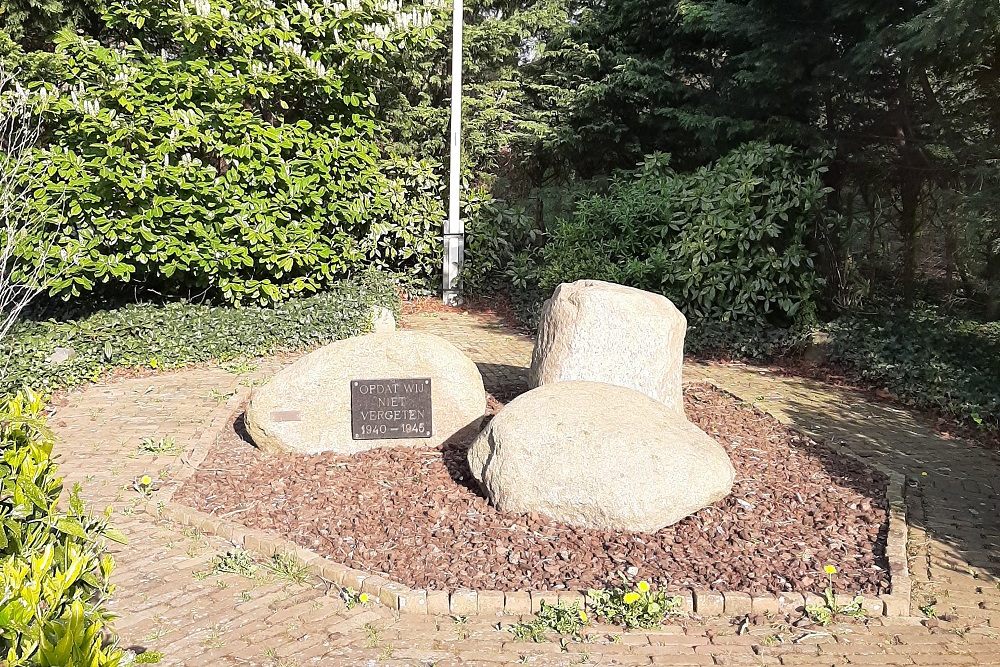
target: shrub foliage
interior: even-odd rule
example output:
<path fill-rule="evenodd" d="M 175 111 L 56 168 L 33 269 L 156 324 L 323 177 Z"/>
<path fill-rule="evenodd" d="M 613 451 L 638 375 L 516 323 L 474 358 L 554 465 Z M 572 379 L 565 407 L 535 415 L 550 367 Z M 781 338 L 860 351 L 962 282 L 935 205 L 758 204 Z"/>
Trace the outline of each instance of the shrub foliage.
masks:
<path fill-rule="evenodd" d="M 313 292 L 364 267 L 376 266 L 426 277 L 437 271 L 437 232 L 443 216 L 439 180 L 429 163 L 392 157 L 382 149 L 383 129 L 375 117 L 375 89 L 391 54 L 430 37 L 418 14 L 395 14 L 384 3 L 356 0 L 343 5 L 320 1 L 186 0 L 176 3 L 144 1 L 110 4 L 106 20 L 109 37 L 102 42 L 65 30 L 55 39 L 56 55 L 46 82 L 33 83 L 34 100 L 48 130 L 45 146 L 35 154 L 31 196 L 42 206 L 63 202 L 47 229 L 59 240 L 45 261 L 58 279 L 51 291 L 76 296 L 102 283 L 135 283 L 163 293 L 189 295 L 207 292 L 235 303 L 271 303 L 296 294 Z"/>
<path fill-rule="evenodd" d="M 823 224 L 822 205 L 826 191 L 821 181 L 822 161 L 804 161 L 790 148 L 757 143 L 745 145 L 714 164 L 686 174 L 671 170 L 668 155 L 650 155 L 637 172 L 615 179 L 606 192 L 581 197 L 571 215 L 547 227 L 544 244 L 534 244 L 535 236 L 524 231 L 524 216 L 515 211 L 499 216 L 496 207 L 483 206 L 471 229 L 471 272 L 477 284 L 488 283 L 483 271 L 502 267 L 510 284 L 519 290 L 537 284 L 545 296 L 559 283 L 587 278 L 608 280 L 668 295 L 690 319 L 761 321 L 808 321 L 814 317 L 817 288 L 820 282 L 807 241 L 816 226 Z M 520 253 L 510 253 L 508 240 L 529 241 Z"/>
<path fill-rule="evenodd" d="M 121 540 L 121 535 L 108 526 L 108 516 L 94 517 L 87 514 L 76 489 L 69 495 L 67 512 L 56 507 L 63 486 L 52 458 L 53 437 L 44 425 L 43 406 L 38 396 L 24 392 L 0 403 L 0 570 L 3 585 L 0 594 L 0 661 L 7 665 L 114 667 L 122 661 L 122 653 L 108 635 L 110 615 L 103 605 L 113 589 L 108 580 L 114 565 L 111 556 L 104 551 L 104 537 Z"/>

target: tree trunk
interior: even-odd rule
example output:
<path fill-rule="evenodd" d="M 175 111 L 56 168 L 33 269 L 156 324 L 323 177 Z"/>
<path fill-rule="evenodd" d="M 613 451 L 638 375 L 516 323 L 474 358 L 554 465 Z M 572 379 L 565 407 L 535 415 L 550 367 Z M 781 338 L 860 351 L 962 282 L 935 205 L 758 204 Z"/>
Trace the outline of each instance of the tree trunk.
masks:
<path fill-rule="evenodd" d="M 921 179 L 917 173 L 905 167 L 901 170 L 901 207 L 899 228 L 902 244 L 902 280 L 904 297 L 907 302 L 911 302 L 914 296 L 916 279 L 918 213 L 921 185 Z"/>
<path fill-rule="evenodd" d="M 944 225 L 944 257 L 945 265 L 946 283 L 949 294 L 954 295 L 958 291 L 957 271 L 958 239 L 955 220 L 953 213 L 945 216 Z"/>
<path fill-rule="evenodd" d="M 985 312 L 987 319 L 992 321 L 1000 319 L 1000 253 L 992 253 L 987 263 L 985 274 L 986 286 L 986 297 Z"/>
<path fill-rule="evenodd" d="M 907 302 L 912 302 L 915 291 L 917 260 L 917 239 L 920 223 L 918 216 L 922 189 L 930 167 L 930 161 L 920 147 L 911 118 L 912 101 L 910 96 L 911 74 L 909 65 L 905 65 L 902 70 L 901 84 L 897 92 L 898 96 L 896 107 L 892 112 L 895 117 L 896 133 L 895 139 L 899 157 L 898 171 L 900 194 L 900 216 L 898 228 L 902 244 L 902 280 L 904 297 Z"/>

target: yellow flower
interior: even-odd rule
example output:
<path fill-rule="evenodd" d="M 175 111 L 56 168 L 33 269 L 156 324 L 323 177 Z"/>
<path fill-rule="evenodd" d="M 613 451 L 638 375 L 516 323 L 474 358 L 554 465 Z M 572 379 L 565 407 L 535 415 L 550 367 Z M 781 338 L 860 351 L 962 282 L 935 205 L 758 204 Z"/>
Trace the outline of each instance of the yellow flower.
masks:
<path fill-rule="evenodd" d="M 641 596 L 637 593 L 633 592 L 630 592 L 625 594 L 623 599 L 626 604 L 633 604 L 639 600 Z"/>
<path fill-rule="evenodd" d="M 649 584 L 645 581 L 640 581 L 637 586 L 638 590 L 643 593 L 647 593 L 650 589 Z"/>
<path fill-rule="evenodd" d="M 369 602 L 370 598 L 370 596 L 366 593 L 361 593 L 358 599 L 361 603 L 365 603 Z"/>
<path fill-rule="evenodd" d="M 824 572 L 829 575 L 831 575 L 836 574 L 837 570 L 835 566 L 829 564 L 824 566 Z"/>
<path fill-rule="evenodd" d="M 588 622 L 588 617 L 587 613 L 583 610 L 580 610 L 579 615 L 581 622 L 586 623 Z"/>
<path fill-rule="evenodd" d="M 148 475 L 143 475 L 140 480 L 140 484 L 143 486 L 149 486 L 152 484 L 152 480 L 150 476 Z"/>

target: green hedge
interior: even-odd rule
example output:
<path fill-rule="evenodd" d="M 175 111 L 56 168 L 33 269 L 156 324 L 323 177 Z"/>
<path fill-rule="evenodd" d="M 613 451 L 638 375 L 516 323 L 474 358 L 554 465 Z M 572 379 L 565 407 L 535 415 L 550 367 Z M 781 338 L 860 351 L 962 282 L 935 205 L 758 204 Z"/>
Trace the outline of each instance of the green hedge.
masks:
<path fill-rule="evenodd" d="M 843 367 L 865 384 L 887 388 L 907 403 L 956 417 L 969 424 L 995 430 L 1000 428 L 1000 322 L 986 323 L 950 316 L 927 304 L 916 304 L 905 308 L 899 307 L 872 314 L 838 318 L 824 327 L 831 339 L 831 361 Z"/>
<path fill-rule="evenodd" d="M 670 169 L 668 155 L 650 155 L 638 171 L 613 181 L 607 191 L 579 198 L 571 216 L 548 223 L 544 235 L 533 227 L 533 221 L 515 208 L 506 209 L 491 202 L 478 202 L 469 224 L 469 284 L 494 288 L 498 274 L 515 292 L 537 288 L 546 296 L 560 283 L 583 279 L 602 279 L 667 295 L 692 320 L 763 322 L 809 322 L 815 318 L 815 301 L 820 283 L 808 245 L 811 234 L 824 223 L 823 206 L 827 191 L 820 178 L 825 170 L 821 160 L 807 160 L 788 147 L 754 143 L 745 145 L 711 165 L 686 174 Z"/>
<path fill-rule="evenodd" d="M 45 261 L 53 293 L 78 296 L 103 285 L 127 285 L 181 297 L 204 294 L 235 303 L 272 303 L 291 296 L 316 292 L 336 280 L 371 266 L 428 280 L 439 274 L 440 232 L 444 215 L 440 180 L 430 162 L 398 158 L 385 152 L 386 128 L 377 118 L 376 93 L 395 54 L 434 37 L 420 22 L 404 23 L 380 1 L 360 0 L 347 8 L 320 0 L 177 2 L 143 1 L 107 4 L 103 43 L 66 29 L 56 37 L 53 54 L 25 54 L 0 43 L 0 60 L 21 64 L 20 76 L 32 90 L 29 103 L 44 121 L 45 134 L 24 178 L 27 196 L 49 219 L 39 238 L 55 239 L 42 258 L 36 238 L 25 239 L 20 255 L 30 265 Z"/>
<path fill-rule="evenodd" d="M 378 274 L 369 274 L 357 280 L 337 282 L 321 294 L 291 299 L 271 307 L 252 306 L 240 307 L 198 305 L 193 303 L 143 304 L 102 311 L 75 319 L 25 321 L 17 325 L 0 344 L 0 357 L 8 361 L 0 378 L 0 394 L 11 393 L 25 386 L 46 392 L 99 378 L 103 374 L 116 368 L 171 368 L 197 362 L 259 356 L 279 350 L 308 348 L 369 330 L 372 306 L 384 306 L 399 314 L 399 300 L 391 280 Z M 72 348 L 76 355 L 61 364 L 47 361 L 56 347 Z"/>
<path fill-rule="evenodd" d="M 63 486 L 52 458 L 53 437 L 44 424 L 42 401 L 34 394 L 19 394 L 0 403 L 0 572 L 3 581 L 0 590 L 0 663 L 41 667 L 74 665 L 90 667 L 116 667 L 124 656 L 108 626 L 111 617 L 105 605 L 113 590 L 109 580 L 114 562 L 104 549 L 104 537 L 119 540 L 123 537 L 108 526 L 108 516 L 94 517 L 87 514 L 75 488 L 68 498 L 69 511 L 62 511 L 57 505 Z"/>
<path fill-rule="evenodd" d="M 796 357 L 808 343 L 812 333 L 826 334 L 827 362 L 862 386 L 887 389 L 908 405 L 952 417 L 970 426 L 995 431 L 1000 428 L 1000 322 L 985 323 L 947 315 L 934 306 L 920 303 L 914 305 L 884 304 L 868 315 L 844 315 L 814 328 L 777 328 L 759 324 L 700 320 L 689 321 L 685 352 L 691 355 L 769 361 Z"/>

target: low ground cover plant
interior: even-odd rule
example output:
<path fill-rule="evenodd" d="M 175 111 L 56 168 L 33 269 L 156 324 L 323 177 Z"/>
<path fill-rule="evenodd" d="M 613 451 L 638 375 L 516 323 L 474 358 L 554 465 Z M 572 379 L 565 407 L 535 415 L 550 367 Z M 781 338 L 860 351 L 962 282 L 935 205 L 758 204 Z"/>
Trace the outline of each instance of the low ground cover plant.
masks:
<path fill-rule="evenodd" d="M 587 608 L 597 619 L 629 629 L 639 628 L 652 629 L 659 627 L 668 617 L 680 614 L 681 600 L 660 591 L 653 591 L 646 580 L 633 584 L 627 581 L 623 585 L 607 589 L 588 591 L 586 601 Z M 591 623 L 590 615 L 578 603 L 553 605 L 543 601 L 533 619 L 513 624 L 508 629 L 518 641 L 544 642 L 548 640 L 548 633 L 552 632 L 560 636 L 562 640 L 585 641 L 581 631 Z"/>
<path fill-rule="evenodd" d="M 165 369 L 211 360 L 231 360 L 257 356 L 283 349 L 304 349 L 366 331 L 370 325 L 371 307 L 384 306 L 398 313 L 399 301 L 390 279 L 371 272 L 355 279 L 337 282 L 321 294 L 286 301 L 271 307 L 251 306 L 237 307 L 200 305 L 187 302 L 132 305 L 64 319 L 27 320 L 18 324 L 0 343 L 0 358 L 5 362 L 0 373 L 0 392 L 13 392 L 26 385 L 44 392 L 93 380 L 112 369 L 121 368 Z M 72 350 L 72 357 L 58 363 L 49 360 L 57 347 Z"/>
<path fill-rule="evenodd" d="M 118 646 L 110 625 L 112 618 L 105 605 L 113 590 L 109 578 L 115 563 L 105 551 L 105 538 L 123 540 L 123 536 L 110 526 L 108 514 L 96 517 L 87 513 L 76 489 L 68 496 L 68 510 L 57 505 L 63 486 L 52 457 L 53 437 L 45 425 L 42 400 L 35 394 L 20 393 L 0 403 L 0 570 L 3 579 L 0 591 L 0 662 L 6 665 L 112 667 L 122 664 L 125 654 Z"/>
<path fill-rule="evenodd" d="M 565 637 L 570 637 L 577 641 L 581 640 L 581 630 L 589 624 L 589 618 L 586 612 L 580 608 L 579 603 L 553 605 L 542 601 L 538 612 L 532 620 L 511 625 L 509 630 L 516 640 L 523 641 L 542 642 L 547 640 L 547 633 L 551 631 Z"/>
<path fill-rule="evenodd" d="M 968 425 L 996 432 L 1000 424 L 1000 322 L 981 322 L 944 313 L 940 308 L 921 302 L 907 308 L 886 306 L 870 313 L 841 317 L 822 327 L 830 338 L 830 361 L 844 368 L 864 384 L 887 389 L 908 404 L 956 418 Z"/>
<path fill-rule="evenodd" d="M 702 320 L 690 321 L 686 339 L 686 353 L 698 356 L 725 357 L 766 362 L 797 357 L 813 333 L 824 334 L 827 339 L 826 354 L 828 363 L 860 385 L 887 390 L 908 405 L 956 419 L 966 425 L 996 433 L 1000 425 L 1000 322 L 982 322 L 945 313 L 940 307 L 920 302 L 908 306 L 889 301 L 876 304 L 866 313 L 843 314 L 830 321 L 806 327 L 781 328 L 766 325 Z"/>
<path fill-rule="evenodd" d="M 832 577 L 837 571 L 836 567 L 828 564 L 824 566 L 824 572 L 827 577 L 828 584 L 822 595 L 822 604 L 809 605 L 804 609 L 808 618 L 822 626 L 826 626 L 832 623 L 840 617 L 847 617 L 857 620 L 865 617 L 865 612 L 863 606 L 863 597 L 859 595 L 854 597 L 846 604 L 838 602 L 837 596 L 833 584 Z"/>
<path fill-rule="evenodd" d="M 608 589 L 588 591 L 587 604 L 596 616 L 607 622 L 620 625 L 626 628 L 641 628 L 652 629 L 660 626 L 667 617 L 681 614 L 681 598 L 667 595 L 664 591 L 655 590 L 644 580 L 632 585 L 628 581 L 624 585 Z"/>
<path fill-rule="evenodd" d="M 345 604 L 348 609 L 352 609 L 360 604 L 363 605 L 371 602 L 371 598 L 368 593 L 360 592 L 348 587 L 345 587 L 340 590 L 340 595 Z"/>

